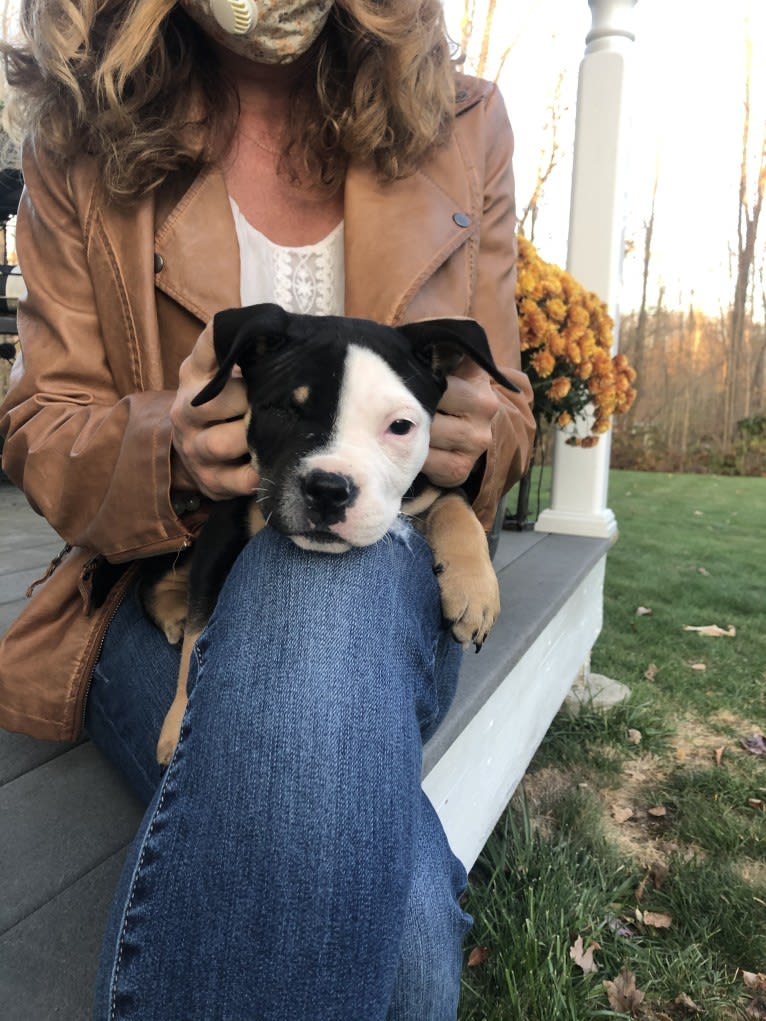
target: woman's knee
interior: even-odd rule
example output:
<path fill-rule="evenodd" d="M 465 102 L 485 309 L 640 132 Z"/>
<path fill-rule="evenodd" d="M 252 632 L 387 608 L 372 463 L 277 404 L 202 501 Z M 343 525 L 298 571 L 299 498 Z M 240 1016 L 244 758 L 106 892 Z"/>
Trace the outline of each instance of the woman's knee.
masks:
<path fill-rule="evenodd" d="M 461 908 L 459 898 L 465 883 L 465 872 L 461 864 L 450 855 L 439 867 L 431 860 L 421 861 L 416 865 L 408 903 L 395 991 L 387 1021 L 455 1021 L 459 998 L 463 955 L 463 940 L 473 921 Z"/>
<path fill-rule="evenodd" d="M 210 623 L 198 643 L 196 682 L 210 681 L 217 692 L 223 687 L 235 698 L 268 703 L 258 711 L 284 703 L 311 709 L 313 714 L 346 710 L 357 715 L 359 724 L 372 712 L 399 713 L 402 699 L 414 705 L 419 719 L 433 716 L 434 674 L 440 669 L 439 642 L 442 633 L 438 593 L 430 563 L 430 552 L 420 537 L 408 530 L 370 547 L 336 555 L 305 552 L 269 529 L 252 539 L 231 572 Z"/>
<path fill-rule="evenodd" d="M 421 791 L 414 865 L 403 933 L 399 967 L 394 995 L 387 1021 L 454 1021 L 459 997 L 462 966 L 462 944 L 473 919 L 461 909 L 460 898 L 467 881 L 465 868 L 452 852 L 438 816 L 426 795 Z"/>
<path fill-rule="evenodd" d="M 419 617 L 433 625 L 439 622 L 439 592 L 433 573 L 431 553 L 424 539 L 405 521 L 380 541 L 368 547 L 354 548 L 342 554 L 326 554 L 303 550 L 286 537 L 270 529 L 264 529 L 250 541 L 233 567 L 220 600 L 229 615 L 238 609 L 246 615 L 252 603 L 283 626 L 286 638 L 288 627 L 315 626 L 324 632 L 343 631 L 350 625 L 370 631 L 372 623 L 389 630 L 392 617 Z M 237 606 L 230 604 L 233 595 Z"/>

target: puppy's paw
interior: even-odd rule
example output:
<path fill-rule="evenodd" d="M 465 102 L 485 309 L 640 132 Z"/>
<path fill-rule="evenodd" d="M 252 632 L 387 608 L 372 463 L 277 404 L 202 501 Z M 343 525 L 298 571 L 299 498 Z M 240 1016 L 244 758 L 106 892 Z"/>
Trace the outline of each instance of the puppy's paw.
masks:
<path fill-rule="evenodd" d="M 150 561 L 145 570 L 148 576 L 142 580 L 140 588 L 140 598 L 146 614 L 163 633 L 170 644 L 175 645 L 182 639 L 186 628 L 188 579 L 191 560 L 187 557 L 178 563 L 174 562 L 157 575 L 159 568 Z M 167 557 L 157 558 L 162 564 L 167 562 Z"/>
<path fill-rule="evenodd" d="M 175 646 L 181 641 L 184 635 L 186 620 L 186 614 L 182 613 L 171 619 L 164 619 L 160 625 L 169 644 Z"/>
<path fill-rule="evenodd" d="M 476 563 L 474 558 L 459 556 L 447 562 L 440 562 L 434 566 L 440 588 L 443 615 L 450 627 L 453 635 L 466 649 L 472 643 L 478 652 L 492 629 L 500 610 L 499 588 L 496 575 L 490 564 Z"/>
<path fill-rule="evenodd" d="M 186 706 L 186 699 L 181 700 L 177 698 L 173 703 L 164 720 L 157 746 L 156 755 L 158 763 L 162 766 L 167 766 L 172 758 L 179 740 L 182 721 Z"/>

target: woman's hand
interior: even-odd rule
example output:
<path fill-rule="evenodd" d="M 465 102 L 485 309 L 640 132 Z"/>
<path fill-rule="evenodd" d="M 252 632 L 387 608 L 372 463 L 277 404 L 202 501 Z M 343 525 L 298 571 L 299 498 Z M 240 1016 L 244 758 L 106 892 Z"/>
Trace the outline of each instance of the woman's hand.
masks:
<path fill-rule="evenodd" d="M 208 328 L 200 336 L 191 353 L 180 366 L 179 385 L 170 413 L 174 456 L 172 477 L 174 487 L 183 490 L 195 490 L 214 500 L 222 500 L 244 495 L 253 495 L 260 478 L 251 465 L 247 446 L 245 418 L 248 408 L 246 389 L 241 377 L 231 377 L 217 397 L 200 407 L 193 407 L 190 402 L 210 380 L 218 367 L 212 341 L 212 329 Z"/>
<path fill-rule="evenodd" d="M 460 486 L 466 481 L 477 460 L 487 451 L 492 441 L 491 423 L 499 408 L 499 401 L 492 388 L 487 374 L 466 358 L 458 367 L 454 375 L 448 376 L 448 386 L 439 405 L 431 427 L 430 450 L 423 469 L 426 476 L 436 485 L 444 487 Z"/>

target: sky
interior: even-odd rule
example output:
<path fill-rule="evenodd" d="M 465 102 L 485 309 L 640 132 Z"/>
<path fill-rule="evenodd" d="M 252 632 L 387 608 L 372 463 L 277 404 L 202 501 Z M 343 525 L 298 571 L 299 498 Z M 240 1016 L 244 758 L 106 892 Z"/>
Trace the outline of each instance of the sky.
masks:
<path fill-rule="evenodd" d="M 640 298 L 644 225 L 650 215 L 652 190 L 656 173 L 658 184 L 649 301 L 655 303 L 661 285 L 665 290 L 665 304 L 685 307 L 690 301 L 713 316 L 730 301 L 730 246 L 735 245 L 745 89 L 746 39 L 752 44 L 751 167 L 759 154 L 766 120 L 766 4 L 761 0 L 728 0 L 724 5 L 702 4 L 697 0 L 639 0 L 632 12 L 636 38 L 631 59 L 633 97 L 629 111 L 629 173 L 626 198 L 626 239 L 636 245 L 624 262 L 623 311 L 636 307 Z M 587 0 L 498 0 L 487 77 L 494 77 L 501 54 L 511 47 L 498 80 L 516 133 L 517 203 L 522 210 L 531 196 L 556 90 L 560 77 L 560 143 L 563 155 L 547 186 L 534 240 L 543 258 L 565 263 L 578 69 L 592 21 Z M 459 39 L 464 0 L 444 0 L 450 34 Z M 766 210 L 758 244 L 761 266 L 766 260 Z M 488 0 L 476 0 L 478 38 Z"/>

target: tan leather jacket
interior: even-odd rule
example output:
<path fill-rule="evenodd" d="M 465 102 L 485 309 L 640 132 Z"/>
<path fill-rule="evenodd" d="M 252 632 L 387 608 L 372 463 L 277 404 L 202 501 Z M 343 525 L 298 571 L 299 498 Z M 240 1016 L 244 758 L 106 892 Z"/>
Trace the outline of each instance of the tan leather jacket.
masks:
<path fill-rule="evenodd" d="M 84 158 L 69 176 L 28 157 L 16 239 L 29 296 L 18 311 L 24 370 L 2 407 L 3 468 L 73 550 L 40 589 L 0 647 L 0 725 L 47 738 L 74 739 L 80 732 L 87 686 L 105 629 L 125 586 L 115 586 L 104 608 L 92 610 L 88 583 L 95 553 L 117 564 L 179 548 L 191 541 L 193 528 L 174 514 L 170 490 L 170 408 L 181 362 L 216 311 L 239 304 L 239 258 L 234 226 L 223 177 L 212 169 L 120 210 L 101 199 L 94 162 Z M 511 166 L 512 136 L 502 101 L 494 85 L 461 78 L 455 134 L 413 177 L 383 185 L 366 168 L 351 166 L 345 186 L 346 314 L 392 323 L 441 316 L 474 316 L 487 330 L 498 365 L 523 388 L 520 396 L 503 391 L 476 511 L 489 529 L 502 494 L 522 475 L 528 459 L 534 426 L 530 410 L 531 390 L 520 368 L 515 301 L 514 187 Z"/>

